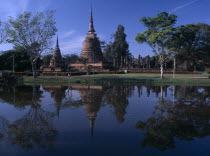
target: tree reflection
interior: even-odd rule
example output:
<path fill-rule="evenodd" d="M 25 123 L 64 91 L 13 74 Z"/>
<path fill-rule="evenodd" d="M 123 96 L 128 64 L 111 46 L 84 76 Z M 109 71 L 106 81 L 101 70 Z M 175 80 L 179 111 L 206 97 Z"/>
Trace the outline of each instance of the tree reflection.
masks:
<path fill-rule="evenodd" d="M 8 130 L 9 137 L 12 143 L 12 144 L 16 144 L 19 145 L 24 148 L 32 148 L 36 146 L 44 148 L 50 145 L 54 142 L 55 142 L 55 138 L 57 133 L 57 131 L 53 125 L 52 120 L 54 116 L 54 114 L 43 110 L 40 106 L 32 106 L 27 114 L 20 119 L 16 120 L 16 121 L 9 125 Z"/>
<path fill-rule="evenodd" d="M 128 105 L 128 97 L 131 97 L 133 95 L 134 91 L 134 86 L 113 86 L 113 88 L 112 88 L 106 92 L 105 96 L 105 100 L 107 104 L 109 104 L 114 107 L 114 113 L 117 118 L 118 122 L 120 123 L 124 122 L 125 118 L 124 117 L 126 113 L 126 109 Z"/>
<path fill-rule="evenodd" d="M 3 141 L 7 135 L 7 130 L 9 123 L 9 121 L 2 116 L 0 116 L 0 141 Z"/>
<path fill-rule="evenodd" d="M 145 137 L 141 144 L 143 146 L 147 146 L 154 147 L 162 151 L 169 149 L 175 148 L 175 138 L 186 141 L 190 141 L 196 138 L 201 138 L 210 135 L 210 125 L 209 121 L 210 117 L 210 108 L 209 89 L 204 87 L 200 88 L 196 87 L 195 88 L 191 87 L 186 87 L 186 91 L 187 90 L 193 91 L 193 96 L 185 98 L 179 98 L 175 101 L 167 100 L 163 99 L 162 95 L 159 100 L 159 105 L 156 106 L 154 114 L 145 122 L 140 121 L 136 124 L 136 128 L 145 131 L 144 135 Z M 175 87 L 178 89 L 180 87 Z"/>
<path fill-rule="evenodd" d="M 40 85 L 24 86 L 8 86 L 0 85 L 0 99 L 2 99 L 2 101 L 9 103 L 13 105 L 18 108 L 24 108 L 25 106 L 29 106 L 33 104 L 38 103 L 41 101 L 42 93 L 43 93 L 40 89 Z"/>
<path fill-rule="evenodd" d="M 0 135 L 1 139 L 6 139 L 13 144 L 19 145 L 24 148 L 34 148 L 35 146 L 44 148 L 48 147 L 54 143 L 57 131 L 53 125 L 53 121 L 54 113 L 48 112 L 42 109 L 40 103 L 41 103 L 42 91 L 39 85 L 34 85 L 30 86 L 17 86 L 11 87 L 5 86 L 3 90 L 4 92 L 3 96 L 2 93 L 0 97 L 2 100 L 14 105 L 15 107 L 22 108 L 27 108 L 24 106 L 29 106 L 28 112 L 21 118 L 13 122 L 7 120 L 0 116 Z"/>

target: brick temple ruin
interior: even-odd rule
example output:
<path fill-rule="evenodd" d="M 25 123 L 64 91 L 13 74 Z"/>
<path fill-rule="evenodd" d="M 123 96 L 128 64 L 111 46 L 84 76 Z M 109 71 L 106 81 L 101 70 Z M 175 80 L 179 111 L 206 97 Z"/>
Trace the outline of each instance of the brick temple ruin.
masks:
<path fill-rule="evenodd" d="M 62 70 L 62 59 L 61 52 L 59 47 L 58 36 L 57 37 L 56 45 L 52 59 L 51 58 L 49 67 L 46 67 L 42 70 L 45 72 L 61 72 Z"/>
<path fill-rule="evenodd" d="M 100 44 L 99 40 L 96 33 L 95 32 L 93 21 L 92 9 L 91 7 L 90 17 L 90 21 L 88 33 L 83 43 L 83 46 L 80 58 L 82 58 L 86 61 L 79 61 L 75 63 L 69 65 L 69 66 L 71 69 L 72 70 L 77 70 L 82 71 L 86 70 L 97 71 L 101 71 L 105 68 L 106 64 L 105 60 L 104 60 Z"/>

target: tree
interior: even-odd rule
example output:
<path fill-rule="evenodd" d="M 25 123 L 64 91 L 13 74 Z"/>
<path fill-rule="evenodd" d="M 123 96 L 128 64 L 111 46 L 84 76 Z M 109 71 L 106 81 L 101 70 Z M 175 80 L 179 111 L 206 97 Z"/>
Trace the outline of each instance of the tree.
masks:
<path fill-rule="evenodd" d="M 118 68 L 122 66 L 124 66 L 124 61 L 129 54 L 129 46 L 126 40 L 126 36 L 128 36 L 124 33 L 125 29 L 122 25 L 119 25 L 117 29 L 117 31 L 114 35 L 113 33 L 114 39 L 114 41 L 112 45 L 112 54 L 114 58 L 115 66 Z"/>
<path fill-rule="evenodd" d="M 174 65 L 173 78 L 175 77 L 176 65 L 176 60 L 177 56 L 183 52 L 186 47 L 187 50 L 190 44 L 191 46 L 194 41 L 196 36 L 196 31 L 197 27 L 193 24 L 188 24 L 186 25 L 182 25 L 178 27 L 176 27 L 171 40 L 169 43 L 169 51 L 173 53 L 172 54 L 174 59 Z"/>
<path fill-rule="evenodd" d="M 11 39 L 9 40 L 8 41 L 16 46 L 20 46 L 24 48 L 27 52 L 30 57 L 32 68 L 34 78 L 36 78 L 36 68 L 37 60 L 41 55 L 43 52 L 47 52 L 50 48 L 52 44 L 52 38 L 55 34 L 57 30 L 55 26 L 56 22 L 55 23 L 54 15 L 55 11 L 51 10 L 51 11 L 38 12 L 35 14 L 29 13 L 31 12 L 26 12 L 17 16 L 15 19 L 11 17 L 9 20 L 10 26 L 11 24 L 11 29 L 9 30 Z"/>
<path fill-rule="evenodd" d="M 103 55 L 107 62 L 109 62 L 113 64 L 114 57 L 112 51 L 112 43 L 110 42 L 111 43 L 107 44 L 103 51 Z"/>
<path fill-rule="evenodd" d="M 78 60 L 78 62 L 80 62 L 85 66 L 84 69 L 84 71 L 85 69 L 87 73 L 85 74 L 89 75 L 90 69 L 91 68 L 87 66 L 88 62 L 88 58 L 83 57 L 79 57 Z"/>
<path fill-rule="evenodd" d="M 177 27 L 173 35 L 173 36 L 170 49 L 176 56 L 178 61 L 182 64 L 184 64 L 184 68 L 192 71 L 197 69 L 201 69 L 206 66 L 206 67 L 209 66 L 210 52 L 209 54 L 210 46 L 210 27 L 208 24 L 200 23 L 198 24 L 190 24 L 184 25 Z"/>
<path fill-rule="evenodd" d="M 203 23 L 198 23 L 197 25 L 196 23 L 197 30 L 196 28 L 195 35 L 195 39 L 187 50 L 188 50 L 186 56 L 191 57 L 187 60 L 191 62 L 193 70 L 196 70 L 197 67 L 201 66 L 206 66 L 206 67 L 210 65 L 209 61 L 210 57 L 210 25 Z"/>
<path fill-rule="evenodd" d="M 8 32 L 9 28 L 9 24 L 6 22 L 4 22 L 0 20 L 0 44 L 2 44 L 5 40 L 6 42 L 6 40 L 9 36 L 9 30 Z"/>
<path fill-rule="evenodd" d="M 161 72 L 161 78 L 163 78 L 163 67 L 164 65 L 167 61 L 168 60 L 170 51 L 168 49 L 169 43 L 171 40 L 174 29 L 173 27 L 176 22 L 177 16 L 173 14 L 169 15 L 169 14 L 165 12 L 161 12 L 155 17 L 144 17 L 140 20 L 143 24 L 145 26 L 148 28 L 147 30 L 141 33 L 138 33 L 135 39 L 138 43 L 142 44 L 143 43 L 147 43 L 159 57 L 159 60 Z"/>
<path fill-rule="evenodd" d="M 80 57 L 76 54 L 69 54 L 71 55 L 68 54 L 66 55 L 64 55 L 63 60 L 65 65 L 65 69 L 66 67 L 68 70 L 69 65 L 73 63 L 76 63 L 79 58 Z"/>
<path fill-rule="evenodd" d="M 44 67 L 48 67 L 50 64 L 50 60 L 52 59 L 53 55 L 51 54 L 46 54 L 48 55 L 44 55 L 42 58 L 42 66 Z"/>
<path fill-rule="evenodd" d="M 0 70 L 12 70 L 13 66 L 13 57 L 14 55 L 14 60 L 15 62 L 14 67 L 15 71 L 27 71 L 31 69 L 30 57 L 25 50 L 26 49 L 24 49 L 20 47 L 15 47 L 13 50 L 3 51 L 0 56 Z"/>

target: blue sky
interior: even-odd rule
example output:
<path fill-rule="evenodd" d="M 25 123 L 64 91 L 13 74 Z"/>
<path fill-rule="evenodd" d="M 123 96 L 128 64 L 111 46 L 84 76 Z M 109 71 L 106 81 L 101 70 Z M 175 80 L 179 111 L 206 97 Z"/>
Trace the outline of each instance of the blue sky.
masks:
<path fill-rule="evenodd" d="M 177 25 L 192 23 L 197 23 L 201 22 L 210 24 L 210 0 L 0 0 L 0 19 L 6 20 L 9 15 L 15 17 L 16 15 L 25 11 L 30 11 L 34 12 L 52 9 L 56 10 L 56 19 L 61 50 L 62 54 L 68 54 L 75 53 L 80 54 L 82 46 L 82 43 L 87 33 L 89 21 L 90 6 L 92 2 L 95 29 L 100 39 L 107 42 L 112 41 L 111 36 L 116 30 L 119 23 L 125 27 L 125 32 L 127 35 L 127 40 L 130 46 L 129 48 L 131 53 L 136 57 L 140 54 L 141 56 L 153 55 L 152 50 L 145 44 L 141 45 L 136 43 L 134 39 L 137 33 L 144 31 L 146 28 L 138 21 L 144 16 L 156 16 L 157 13 L 164 11 L 176 14 L 178 17 Z M 11 45 L 5 44 L 0 46 L 0 51 L 3 50 L 11 49 Z"/>

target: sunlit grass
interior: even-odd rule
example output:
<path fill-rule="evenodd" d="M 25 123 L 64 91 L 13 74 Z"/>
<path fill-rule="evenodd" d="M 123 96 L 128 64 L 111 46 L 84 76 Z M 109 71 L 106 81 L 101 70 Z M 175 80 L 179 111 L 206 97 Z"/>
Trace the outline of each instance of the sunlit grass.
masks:
<path fill-rule="evenodd" d="M 160 79 L 160 75 L 158 74 L 137 74 L 133 73 L 135 74 L 98 74 L 92 75 L 74 76 L 70 77 L 64 76 L 41 76 L 36 79 L 32 77 L 23 77 L 23 79 L 22 79 L 24 83 L 36 83 L 43 84 L 41 83 L 46 83 L 73 84 L 84 84 L 99 85 L 120 84 L 149 84 L 156 85 L 163 84 L 174 85 L 172 84 L 181 85 L 205 85 L 210 86 L 210 79 L 208 79 L 209 74 L 177 74 L 173 80 L 172 74 L 166 74 L 164 75 L 165 79 Z"/>

